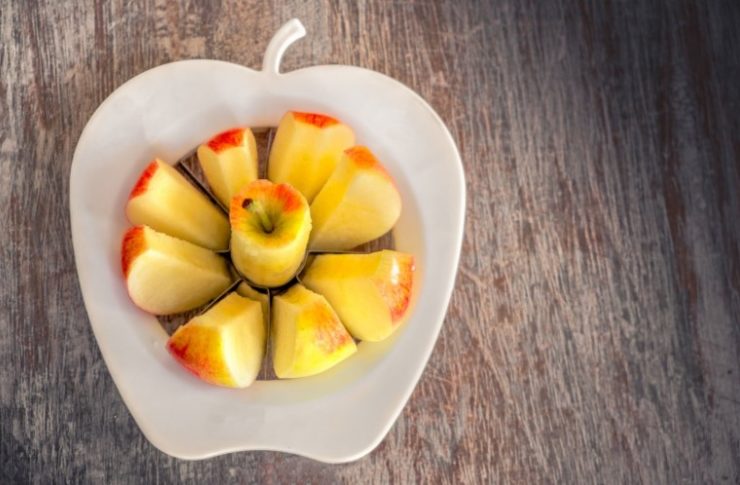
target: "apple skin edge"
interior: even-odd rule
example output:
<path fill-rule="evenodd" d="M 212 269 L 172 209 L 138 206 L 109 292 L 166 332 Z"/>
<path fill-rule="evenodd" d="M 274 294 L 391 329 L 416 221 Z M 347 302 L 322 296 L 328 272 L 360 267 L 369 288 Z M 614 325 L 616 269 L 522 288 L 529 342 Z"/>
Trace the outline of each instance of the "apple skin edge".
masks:
<path fill-rule="evenodd" d="M 219 153 L 229 148 L 236 147 L 242 145 L 244 141 L 244 128 L 236 128 L 234 129 L 228 130 L 218 134 L 205 144 L 214 152 Z"/>

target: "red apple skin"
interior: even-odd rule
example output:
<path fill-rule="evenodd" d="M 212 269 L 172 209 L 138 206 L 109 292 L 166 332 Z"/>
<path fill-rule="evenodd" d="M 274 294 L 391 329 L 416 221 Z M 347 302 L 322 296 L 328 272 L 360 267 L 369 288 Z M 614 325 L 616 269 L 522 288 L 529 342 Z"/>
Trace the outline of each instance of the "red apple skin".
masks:
<path fill-rule="evenodd" d="M 144 251 L 145 247 L 144 226 L 136 226 L 129 229 L 123 237 L 121 255 L 121 265 L 124 278 L 128 277 L 129 272 L 131 265 L 138 255 Z"/>
<path fill-rule="evenodd" d="M 383 299 L 387 304 L 390 310 L 392 322 L 396 324 L 400 323 L 405 315 L 409 305 L 413 283 L 413 277 L 415 270 L 415 261 L 413 255 L 410 255 L 399 262 L 400 270 L 396 279 L 389 281 L 377 281 L 376 284 Z"/>
<path fill-rule="evenodd" d="M 128 277 L 132 264 L 136 259 L 146 248 L 145 236 L 144 231 L 144 226 L 139 225 L 129 228 L 125 234 L 122 241 L 121 262 L 123 276 L 125 281 Z M 133 305 L 139 306 L 127 289 L 126 293 Z M 156 169 L 156 164 L 154 168 Z"/>
<path fill-rule="evenodd" d="M 157 166 L 156 160 L 153 160 L 142 173 L 133 188 L 129 196 L 129 200 L 134 198 L 146 192 L 148 188 L 149 183 L 154 175 L 158 169 L 158 164 Z"/>
<path fill-rule="evenodd" d="M 234 129 L 228 130 L 218 134 L 210 140 L 206 145 L 214 151 L 214 152 L 219 153 L 225 150 L 233 147 L 242 145 L 244 140 L 244 128 L 236 128 Z"/>
<path fill-rule="evenodd" d="M 170 339 L 167 344 L 167 349 L 172 356 L 186 369 L 195 376 L 208 382 L 215 383 L 212 374 L 214 374 L 212 367 L 208 359 L 204 357 L 204 359 L 194 360 L 192 356 L 188 357 L 189 342 L 179 346 L 179 342 Z"/>
<path fill-rule="evenodd" d="M 313 125 L 319 128 L 322 128 L 334 125 L 339 123 L 339 120 L 329 116 L 321 114 L 316 113 L 312 113 L 298 112 L 293 111 L 292 114 L 295 119 L 304 123 Z"/>
<path fill-rule="evenodd" d="M 348 149 L 344 152 L 351 161 L 358 167 L 364 169 L 370 169 L 382 174 L 395 185 L 395 181 L 393 179 L 380 162 L 366 146 L 358 145 Z"/>

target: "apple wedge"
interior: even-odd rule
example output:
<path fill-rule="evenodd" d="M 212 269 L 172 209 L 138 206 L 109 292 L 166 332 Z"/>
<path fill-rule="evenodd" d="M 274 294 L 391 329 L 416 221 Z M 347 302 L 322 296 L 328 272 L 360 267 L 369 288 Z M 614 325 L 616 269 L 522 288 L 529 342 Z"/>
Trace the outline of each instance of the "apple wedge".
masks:
<path fill-rule="evenodd" d="M 267 327 L 267 320 L 269 316 L 269 297 L 268 293 L 262 292 L 255 289 L 250 286 L 245 282 L 241 282 L 235 291 L 242 296 L 259 302 L 261 306 L 264 319 Z"/>
<path fill-rule="evenodd" d="M 234 293 L 231 293 L 203 314 L 195 317 L 177 329 L 167 342 L 167 348 L 177 361 L 198 377 L 209 383 L 226 387 L 241 388 L 249 386 L 257 377 L 261 367 L 266 341 L 266 331 L 261 307 L 259 303 Z"/>
<path fill-rule="evenodd" d="M 273 297 L 272 318 L 272 347 L 274 372 L 280 378 L 295 378 L 315 375 L 334 366 L 356 352 L 356 344 L 324 297 L 307 289 L 300 285 L 294 285 L 286 293 Z"/>
<path fill-rule="evenodd" d="M 146 168 L 131 191 L 126 208 L 126 215 L 133 225 L 146 225 L 156 230 L 213 250 L 227 250 L 229 242 L 229 223 L 223 212 L 174 168 L 158 159 L 154 159 Z"/>
<path fill-rule="evenodd" d="M 289 183 L 301 192 L 310 203 L 333 172 L 343 151 L 353 145 L 355 138 L 352 130 L 335 118 L 320 114 L 296 112 L 288 112 L 281 119 L 270 150 L 268 169 L 268 179 L 278 183 Z"/>
<path fill-rule="evenodd" d="M 125 233 L 122 244 L 121 259 L 122 269 L 128 292 L 133 302 L 142 309 L 152 314 L 165 315 L 188 311 L 203 305 L 223 292 L 228 287 L 232 280 L 226 260 L 212 251 L 156 231 L 146 226 L 134 226 Z"/>
<path fill-rule="evenodd" d="M 244 187 L 231 201 L 230 214 L 231 230 L 231 257 L 236 269 L 251 282 L 260 287 L 277 287 L 290 281 L 302 262 L 304 257 L 311 227 L 310 209 L 303 195 L 288 184 L 275 184 L 267 180 L 257 180 Z"/>
<path fill-rule="evenodd" d="M 401 210 L 401 198 L 393 180 L 369 149 L 363 146 L 356 146 L 345 151 L 336 169 L 311 204 L 311 214 L 313 225 L 310 242 L 310 249 L 325 251 L 347 250 L 378 238 L 390 230 L 399 218 Z"/>
<path fill-rule="evenodd" d="M 249 128 L 237 128 L 220 133 L 207 142 L 199 146 L 197 150 L 197 156 L 206 178 L 211 189 L 224 207 L 228 208 L 232 197 L 243 187 L 258 178 L 258 161 L 255 137 Z"/>
<path fill-rule="evenodd" d="M 412 255 L 390 250 L 385 250 L 368 254 L 326 254 L 316 256 L 301 277 L 301 281 L 307 288 L 324 296 L 335 310 L 341 320 L 353 337 L 365 341 L 380 341 L 391 335 L 407 317 L 413 282 L 414 259 Z"/>

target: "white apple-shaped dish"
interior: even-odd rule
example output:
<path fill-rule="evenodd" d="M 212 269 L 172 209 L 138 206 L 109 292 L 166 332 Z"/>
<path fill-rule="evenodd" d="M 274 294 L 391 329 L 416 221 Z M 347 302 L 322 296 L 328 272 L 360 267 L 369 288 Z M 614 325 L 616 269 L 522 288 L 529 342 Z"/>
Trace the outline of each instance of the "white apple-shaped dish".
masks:
<path fill-rule="evenodd" d="M 269 43 L 261 72 L 219 60 L 178 61 L 151 69 L 123 84 L 102 103 L 85 127 L 77 145 L 71 170 L 70 193 L 71 224 L 77 268 L 86 309 L 103 357 L 126 405 L 148 440 L 165 453 L 185 459 L 199 459 L 241 450 L 280 450 L 327 462 L 349 462 L 371 451 L 385 436 L 407 401 L 422 372 L 440 331 L 454 284 L 462 239 L 465 199 L 464 175 L 459 153 L 445 125 L 425 101 L 403 84 L 376 72 L 352 66 L 330 65 L 305 68 L 285 74 L 279 73 L 279 62 L 288 45 L 306 34 L 302 24 L 294 19 L 283 26 Z M 371 146 L 398 184 L 403 200 L 403 213 L 394 230 L 395 248 L 416 255 L 417 267 L 411 317 L 394 336 L 380 343 L 361 343 L 355 356 L 333 369 L 315 377 L 283 381 L 258 381 L 244 390 L 219 388 L 203 383 L 189 374 L 168 354 L 165 345 L 168 336 L 155 317 L 136 308 L 128 298 L 120 267 L 120 240 L 128 225 L 123 213 L 129 190 L 146 163 L 157 156 L 172 163 L 215 133 L 236 126 L 274 126 L 287 110 L 322 112 L 338 117 L 354 129 L 359 143 Z"/>

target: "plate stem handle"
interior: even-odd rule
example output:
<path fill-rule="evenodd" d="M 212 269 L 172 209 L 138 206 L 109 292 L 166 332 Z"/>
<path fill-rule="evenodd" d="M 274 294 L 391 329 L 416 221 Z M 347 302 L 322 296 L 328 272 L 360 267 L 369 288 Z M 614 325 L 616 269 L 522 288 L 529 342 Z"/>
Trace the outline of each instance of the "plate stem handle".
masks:
<path fill-rule="evenodd" d="M 268 45 L 263 60 L 262 71 L 266 73 L 275 75 L 279 74 L 280 64 L 282 57 L 289 46 L 297 40 L 305 36 L 306 32 L 305 28 L 298 18 L 294 18 L 285 23 L 274 35 Z"/>

